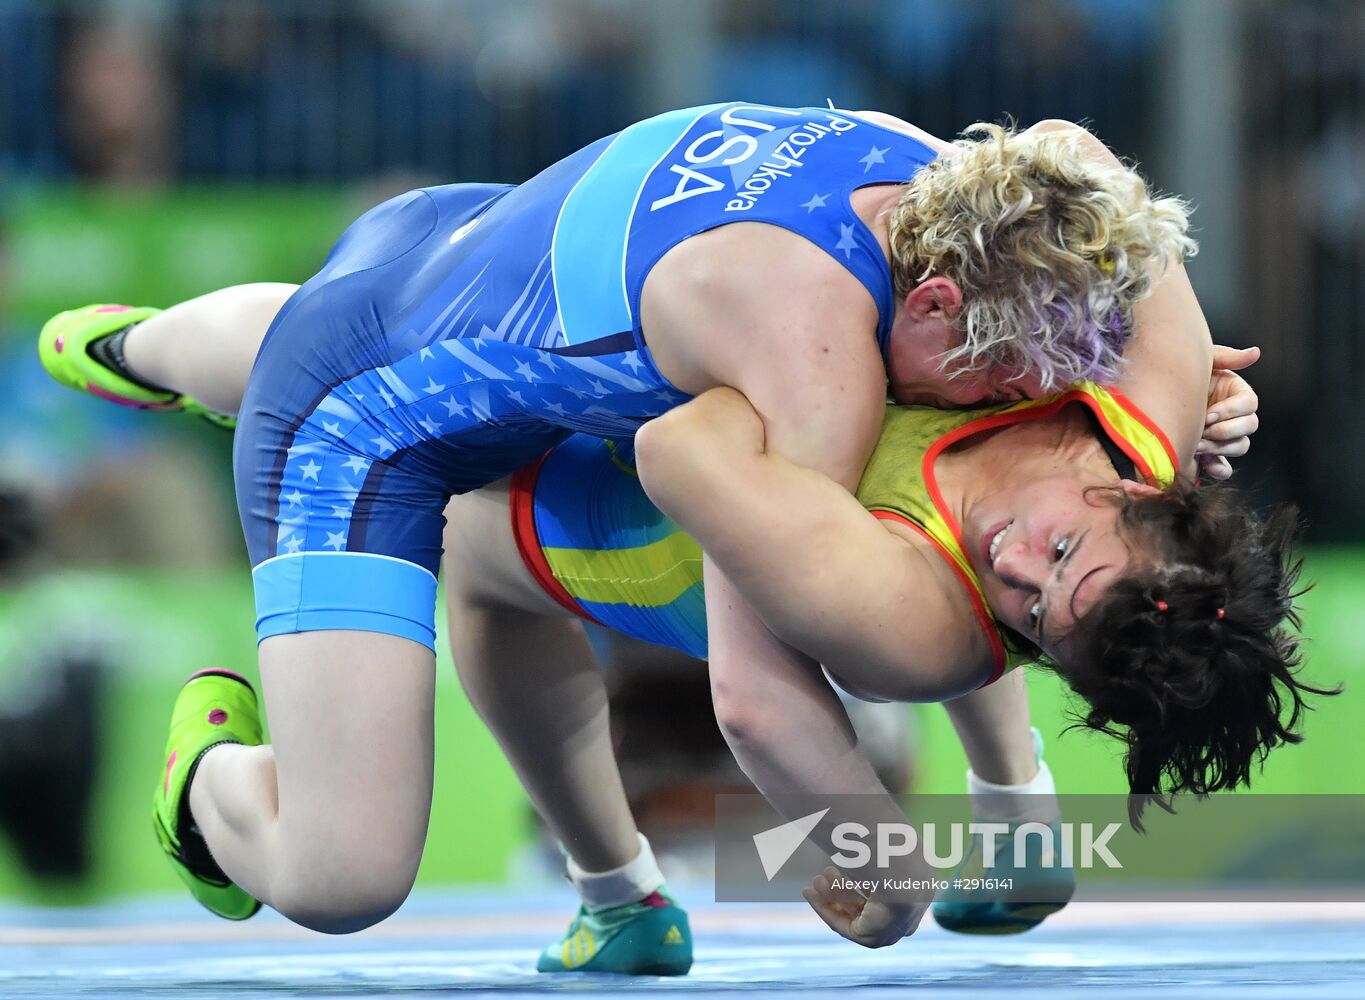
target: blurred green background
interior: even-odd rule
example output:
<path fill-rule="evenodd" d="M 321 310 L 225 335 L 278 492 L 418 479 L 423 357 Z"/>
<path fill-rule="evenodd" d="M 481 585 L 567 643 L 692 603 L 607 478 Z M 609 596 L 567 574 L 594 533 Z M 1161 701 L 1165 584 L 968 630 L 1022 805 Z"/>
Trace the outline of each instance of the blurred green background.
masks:
<path fill-rule="evenodd" d="M 0 835 L 0 896 L 60 904 L 178 886 L 153 844 L 148 813 L 173 692 L 189 671 L 217 664 L 255 675 L 250 582 L 230 492 L 230 437 L 197 422 L 119 410 L 56 387 L 40 371 L 32 346 L 37 327 L 55 311 L 99 300 L 162 306 L 236 281 L 301 281 L 315 271 L 337 233 L 366 207 L 411 186 L 460 180 L 516 182 L 598 137 L 666 108 L 733 99 L 888 110 L 945 137 L 976 120 L 1063 118 L 1084 121 L 1161 186 L 1193 200 L 1202 251 L 1190 271 L 1218 341 L 1263 346 L 1266 360 L 1249 374 L 1261 396 L 1262 428 L 1237 474 L 1260 500 L 1299 503 L 1310 526 L 1306 576 L 1318 585 L 1303 599 L 1309 682 L 1347 685 L 1306 720 L 1307 743 L 1275 752 L 1254 791 L 1364 793 L 1365 639 L 1354 621 L 1365 600 L 1365 464 L 1358 459 L 1365 434 L 1365 184 L 1365 7 L 1355 0 L 696 0 L 457 0 L 436 4 L 418 0 L 0 0 L 0 485 L 30 496 L 47 531 L 40 560 L 0 582 L 0 821 L 41 807 L 5 768 L 6 736 L 30 756 L 60 802 L 63 750 L 75 730 L 23 728 L 50 691 L 47 648 L 75 650 L 100 661 L 87 877 L 37 880 Z M 442 659 L 438 693 L 436 793 L 422 883 L 491 882 L 520 877 L 535 831 L 521 792 Z M 1068 702 L 1050 676 L 1030 680 L 1036 721 L 1063 792 L 1121 791 L 1116 744 L 1085 732 L 1066 733 Z M 942 711 L 915 709 L 916 732 L 900 750 L 922 792 L 960 792 L 965 762 Z M 663 689 L 653 697 L 705 728 L 706 706 Z"/>

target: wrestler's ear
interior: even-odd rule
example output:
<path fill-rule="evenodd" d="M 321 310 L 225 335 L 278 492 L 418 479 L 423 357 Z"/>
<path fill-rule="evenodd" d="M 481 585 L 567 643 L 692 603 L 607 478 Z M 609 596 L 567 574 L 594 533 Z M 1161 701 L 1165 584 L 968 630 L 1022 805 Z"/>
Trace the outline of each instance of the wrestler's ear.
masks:
<path fill-rule="evenodd" d="M 1163 491 L 1157 487 L 1127 479 L 1122 479 L 1119 485 L 1123 492 L 1130 497 L 1139 497 L 1158 496 Z"/>
<path fill-rule="evenodd" d="M 935 318 L 949 321 L 955 315 L 962 304 L 962 292 L 957 283 L 948 278 L 940 276 L 931 276 L 914 287 L 906 296 L 904 305 L 907 314 L 911 319 L 920 320 Z"/>

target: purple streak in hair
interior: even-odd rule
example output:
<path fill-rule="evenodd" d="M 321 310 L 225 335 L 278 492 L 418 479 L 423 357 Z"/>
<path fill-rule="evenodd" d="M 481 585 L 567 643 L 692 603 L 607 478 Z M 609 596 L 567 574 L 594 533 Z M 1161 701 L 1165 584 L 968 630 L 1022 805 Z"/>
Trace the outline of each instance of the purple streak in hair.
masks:
<path fill-rule="evenodd" d="M 1028 353 L 1036 363 L 1041 354 L 1047 353 L 1072 380 L 1109 381 L 1118 373 L 1111 357 L 1120 353 L 1127 336 L 1126 324 L 1121 309 L 1112 309 L 1100 320 L 1089 315 L 1074 303 L 1064 298 L 1055 298 L 1044 306 L 1047 324 L 1057 334 L 1052 344 L 1040 350 L 1036 343 L 1028 344 Z"/>

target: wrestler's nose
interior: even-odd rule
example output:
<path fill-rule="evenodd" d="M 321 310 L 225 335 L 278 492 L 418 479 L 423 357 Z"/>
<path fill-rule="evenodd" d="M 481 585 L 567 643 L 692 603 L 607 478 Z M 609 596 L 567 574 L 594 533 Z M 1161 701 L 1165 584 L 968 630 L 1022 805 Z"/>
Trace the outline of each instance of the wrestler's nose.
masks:
<path fill-rule="evenodd" d="M 1039 589 L 1047 576 L 1048 569 L 1044 561 L 1029 546 L 1025 538 L 1002 545 L 997 553 L 994 562 L 995 572 L 1003 581 L 1013 586 L 1024 586 Z"/>

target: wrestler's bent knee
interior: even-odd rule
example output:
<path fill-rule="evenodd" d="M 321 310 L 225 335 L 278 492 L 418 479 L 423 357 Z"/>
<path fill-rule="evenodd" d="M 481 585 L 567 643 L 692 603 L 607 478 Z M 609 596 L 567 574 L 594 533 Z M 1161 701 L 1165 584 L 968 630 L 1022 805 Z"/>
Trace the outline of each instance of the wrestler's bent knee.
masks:
<path fill-rule="evenodd" d="M 315 931 L 330 934 L 350 934 L 377 924 L 395 912 L 407 898 L 415 881 L 418 866 L 416 861 L 408 865 L 375 865 L 368 859 L 356 859 L 347 875 L 340 877 L 320 866 L 296 870 L 286 878 L 272 904 L 280 913 L 292 921 Z"/>

